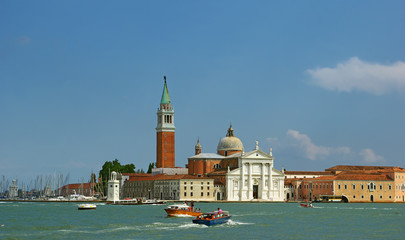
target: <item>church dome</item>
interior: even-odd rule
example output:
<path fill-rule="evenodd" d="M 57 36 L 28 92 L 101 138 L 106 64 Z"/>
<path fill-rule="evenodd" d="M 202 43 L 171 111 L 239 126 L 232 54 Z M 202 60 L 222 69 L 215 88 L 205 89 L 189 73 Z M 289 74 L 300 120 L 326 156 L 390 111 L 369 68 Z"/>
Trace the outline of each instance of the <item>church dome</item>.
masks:
<path fill-rule="evenodd" d="M 243 145 L 240 139 L 234 136 L 233 130 L 231 125 L 228 130 L 226 137 L 222 138 L 219 142 L 217 148 L 217 150 L 218 152 L 223 151 L 243 151 Z"/>

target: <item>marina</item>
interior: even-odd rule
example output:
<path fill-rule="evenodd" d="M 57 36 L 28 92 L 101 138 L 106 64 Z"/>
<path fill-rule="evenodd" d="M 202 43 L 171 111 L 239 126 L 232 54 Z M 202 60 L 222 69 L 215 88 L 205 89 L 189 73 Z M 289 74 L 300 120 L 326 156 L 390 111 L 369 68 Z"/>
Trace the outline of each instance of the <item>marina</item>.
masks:
<path fill-rule="evenodd" d="M 168 205 L 111 206 L 104 203 L 94 203 L 98 206 L 96 211 L 77 211 L 77 203 L 71 202 L 0 202 L 0 211 L 2 215 L 0 222 L 0 239 L 109 239 L 113 238 L 122 239 L 284 239 L 402 239 L 405 232 L 403 225 L 403 220 L 405 216 L 405 204 L 333 203 L 317 203 L 311 211 L 301 207 L 296 203 L 198 203 L 198 207 L 204 212 L 219 208 L 228 210 L 232 214 L 232 218 L 226 223 L 210 227 L 200 224 L 193 224 L 191 218 L 169 218 L 164 210 Z"/>

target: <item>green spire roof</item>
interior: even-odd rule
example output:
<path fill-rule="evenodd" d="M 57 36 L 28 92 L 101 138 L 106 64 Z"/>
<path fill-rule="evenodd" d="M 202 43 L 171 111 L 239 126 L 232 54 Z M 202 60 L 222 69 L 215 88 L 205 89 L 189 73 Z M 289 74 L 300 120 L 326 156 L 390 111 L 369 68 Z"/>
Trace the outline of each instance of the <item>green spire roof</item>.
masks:
<path fill-rule="evenodd" d="M 161 102 L 159 103 L 164 104 L 171 104 L 171 103 L 167 87 L 166 78 L 166 76 L 164 76 L 165 84 L 164 82 L 164 87 L 161 99 Z"/>

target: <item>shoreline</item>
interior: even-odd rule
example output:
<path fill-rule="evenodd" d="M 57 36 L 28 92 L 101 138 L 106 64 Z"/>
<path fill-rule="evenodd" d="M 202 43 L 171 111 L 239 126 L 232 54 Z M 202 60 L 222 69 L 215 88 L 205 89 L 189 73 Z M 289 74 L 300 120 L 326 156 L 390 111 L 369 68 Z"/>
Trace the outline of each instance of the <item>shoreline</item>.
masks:
<path fill-rule="evenodd" d="M 105 203 L 109 202 L 105 200 L 88 200 L 72 201 L 64 200 L 60 201 L 38 200 L 29 200 L 7 199 L 2 199 L 0 202 L 36 202 L 45 203 L 43 202 L 50 203 Z M 196 203 L 301 203 L 306 201 L 262 201 L 258 200 L 246 201 L 229 201 L 220 200 L 216 201 L 193 201 Z M 346 202 L 349 203 L 369 203 L 378 204 L 382 203 L 397 204 L 404 204 L 404 202 Z M 177 200 L 162 200 L 168 203 L 184 202 L 185 201 Z M 344 202 L 312 202 L 316 204 L 321 203 L 346 203 Z M 147 204 L 138 204 L 141 205 L 149 205 Z M 161 205 L 165 205 L 163 204 L 158 204 Z M 189 202 L 188 199 L 187 202 Z"/>

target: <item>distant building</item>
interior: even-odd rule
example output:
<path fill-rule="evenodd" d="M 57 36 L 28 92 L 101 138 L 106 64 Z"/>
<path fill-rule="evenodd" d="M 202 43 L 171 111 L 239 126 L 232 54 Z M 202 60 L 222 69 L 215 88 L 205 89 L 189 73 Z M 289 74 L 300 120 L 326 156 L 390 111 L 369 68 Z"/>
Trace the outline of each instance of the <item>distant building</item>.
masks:
<path fill-rule="evenodd" d="M 207 177 L 198 177 L 191 175 L 184 174 L 182 175 L 171 175 L 159 174 L 161 175 L 137 176 L 132 177 L 124 183 L 123 190 L 123 198 L 145 198 L 150 199 L 152 198 L 164 200 L 175 200 L 184 201 L 188 200 L 201 201 L 210 201 L 215 200 L 214 195 L 214 180 Z"/>
<path fill-rule="evenodd" d="M 304 199 L 302 191 L 302 184 L 303 180 L 312 179 L 323 176 L 333 176 L 333 173 L 330 171 L 284 171 L 285 176 L 284 183 L 284 199 L 287 201 L 296 201 Z M 332 192 L 332 188 L 329 188 L 329 186 L 325 186 L 325 194 L 333 194 Z"/>
<path fill-rule="evenodd" d="M 321 176 L 310 178 L 294 178 L 286 179 L 286 185 L 285 192 L 292 195 L 291 200 L 307 200 L 312 201 L 334 197 L 339 197 L 346 202 L 405 202 L 405 169 L 397 167 L 375 166 L 355 166 L 339 165 L 325 170 L 325 173 Z"/>
<path fill-rule="evenodd" d="M 12 180 L 12 184 L 9 188 L 9 198 L 14 199 L 12 198 L 17 198 L 18 196 L 18 189 L 17 180 Z"/>
<path fill-rule="evenodd" d="M 68 184 L 62 187 L 56 191 L 57 194 L 62 196 L 66 196 L 77 194 L 85 196 L 92 196 L 96 194 L 94 191 L 95 185 L 97 184 L 93 183 L 75 183 L 73 184 Z"/>

